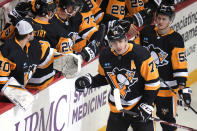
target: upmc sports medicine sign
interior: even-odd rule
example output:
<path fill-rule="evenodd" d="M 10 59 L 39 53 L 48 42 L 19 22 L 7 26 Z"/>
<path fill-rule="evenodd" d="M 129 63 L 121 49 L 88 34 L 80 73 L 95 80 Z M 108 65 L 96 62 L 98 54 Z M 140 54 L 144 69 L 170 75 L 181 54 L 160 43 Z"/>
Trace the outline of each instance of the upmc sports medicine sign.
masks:
<path fill-rule="evenodd" d="M 108 98 L 108 93 L 110 88 L 106 87 L 102 87 L 93 89 L 86 90 L 82 93 L 76 92 L 74 85 L 75 79 L 68 79 L 64 78 L 59 81 L 53 84 L 46 89 L 42 90 L 42 91 L 35 95 L 36 99 L 32 106 L 29 110 L 25 111 L 16 107 L 15 107 L 0 115 L 0 124 L 1 128 L 0 130 L 5 131 L 95 131 L 103 127 L 107 122 L 108 115 L 109 111 L 108 102 L 107 104 Z M 82 70 L 81 75 L 88 72 L 95 74 L 97 71 L 96 66 L 97 68 L 98 60 L 95 61 L 85 66 Z"/>

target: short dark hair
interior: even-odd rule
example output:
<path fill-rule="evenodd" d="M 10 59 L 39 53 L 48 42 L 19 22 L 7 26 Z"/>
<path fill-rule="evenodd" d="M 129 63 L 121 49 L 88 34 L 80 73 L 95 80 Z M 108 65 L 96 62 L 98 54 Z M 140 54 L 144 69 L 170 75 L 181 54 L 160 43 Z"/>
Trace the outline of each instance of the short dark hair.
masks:
<path fill-rule="evenodd" d="M 28 34 L 22 35 L 20 35 L 16 27 L 15 30 L 15 36 L 17 40 L 22 40 L 26 37 L 27 37 Z"/>

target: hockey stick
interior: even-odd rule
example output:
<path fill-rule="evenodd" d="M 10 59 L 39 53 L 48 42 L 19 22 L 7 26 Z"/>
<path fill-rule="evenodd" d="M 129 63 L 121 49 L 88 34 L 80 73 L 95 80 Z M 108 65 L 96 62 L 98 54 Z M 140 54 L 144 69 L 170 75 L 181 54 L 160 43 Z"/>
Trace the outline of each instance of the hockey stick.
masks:
<path fill-rule="evenodd" d="M 72 78 L 79 74 L 79 73 L 81 70 L 81 65 L 83 61 L 81 56 L 80 55 L 72 54 L 74 53 L 65 54 L 57 52 L 54 52 L 54 55 L 55 59 L 53 64 L 53 68 L 63 73 L 66 77 L 67 78 Z"/>
<path fill-rule="evenodd" d="M 122 105 L 121 104 L 120 96 L 120 92 L 118 88 L 115 88 L 113 94 L 114 92 L 115 105 L 117 109 L 118 110 L 130 115 L 133 115 L 131 116 L 136 117 L 140 115 L 135 112 L 130 111 L 123 109 Z M 184 129 L 188 131 L 197 131 L 197 129 L 195 129 L 185 126 L 178 124 L 165 121 L 162 120 L 157 118 L 151 117 L 150 120 L 162 123 L 168 125 L 183 129 Z"/>
<path fill-rule="evenodd" d="M 178 96 L 176 97 L 179 97 L 184 101 L 185 105 L 189 108 L 196 114 L 197 114 L 197 111 L 192 107 L 191 106 L 191 105 L 186 104 L 186 103 L 182 97 L 176 92 L 175 93 L 174 89 L 169 86 L 165 81 L 160 78 L 161 82 L 162 82 L 176 95 Z"/>

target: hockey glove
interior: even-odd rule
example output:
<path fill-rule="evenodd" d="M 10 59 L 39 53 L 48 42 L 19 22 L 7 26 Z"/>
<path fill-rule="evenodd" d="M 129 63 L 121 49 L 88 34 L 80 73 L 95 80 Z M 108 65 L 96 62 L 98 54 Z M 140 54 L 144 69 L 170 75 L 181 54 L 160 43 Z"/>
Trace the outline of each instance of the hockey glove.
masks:
<path fill-rule="evenodd" d="M 81 52 L 81 53 L 83 60 L 86 60 L 84 61 L 88 62 L 95 58 L 95 53 L 92 49 L 88 47 L 84 47 Z"/>
<path fill-rule="evenodd" d="M 62 74 L 66 76 L 67 79 L 72 78 L 76 76 L 80 73 L 81 69 L 81 65 L 83 61 L 82 60 L 81 55 L 74 54 L 72 53 L 66 54 L 55 52 L 54 51 L 54 55 L 55 59 L 53 64 L 53 68 L 58 71 L 64 73 Z"/>
<path fill-rule="evenodd" d="M 10 18 L 13 25 L 16 25 L 17 22 L 28 14 L 29 11 L 30 13 L 31 9 L 31 4 L 28 2 L 19 2 L 13 10 L 9 12 L 11 13 L 8 14 L 9 19 Z"/>
<path fill-rule="evenodd" d="M 153 16 L 153 13 L 151 9 L 145 8 L 145 9 L 138 12 L 133 15 L 134 19 L 134 24 L 135 22 L 137 26 L 140 27 L 144 25 L 146 25 L 151 24 Z"/>
<path fill-rule="evenodd" d="M 84 92 L 85 88 L 90 88 L 92 84 L 92 78 L 91 74 L 87 73 L 89 74 L 83 75 L 85 76 L 80 77 L 75 81 L 75 85 L 76 91 L 80 92 Z"/>
<path fill-rule="evenodd" d="M 153 109 L 154 111 L 153 106 L 149 105 L 145 103 L 141 103 L 137 109 L 138 109 L 138 112 L 136 113 L 139 113 L 139 120 L 143 122 L 147 122 L 152 115 Z"/>
<path fill-rule="evenodd" d="M 191 103 L 191 95 L 192 91 L 190 87 L 185 87 L 184 89 L 180 89 L 178 92 L 180 97 L 182 98 L 178 99 L 177 104 L 181 106 L 189 106 Z"/>

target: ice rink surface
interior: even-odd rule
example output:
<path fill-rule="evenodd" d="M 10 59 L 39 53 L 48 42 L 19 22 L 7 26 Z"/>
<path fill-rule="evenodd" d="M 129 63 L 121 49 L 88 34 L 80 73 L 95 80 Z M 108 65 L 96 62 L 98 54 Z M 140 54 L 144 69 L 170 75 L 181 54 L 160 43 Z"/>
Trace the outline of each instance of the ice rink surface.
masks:
<path fill-rule="evenodd" d="M 177 123 L 183 125 L 194 128 L 195 129 L 197 129 L 197 114 L 196 114 L 190 109 L 186 111 L 185 111 L 183 107 L 178 107 L 178 111 L 176 112 L 178 112 Z M 196 83 L 191 86 L 192 90 L 192 100 L 191 107 L 193 107 L 197 112 L 197 83 Z M 161 131 L 161 127 L 160 129 L 158 125 L 158 130 L 156 131 Z M 182 129 L 178 129 L 180 130 L 176 130 L 179 131 L 186 131 Z"/>
<path fill-rule="evenodd" d="M 182 125 L 193 128 L 197 130 L 197 114 L 196 114 L 190 109 L 189 108 L 186 112 L 183 107 L 178 106 L 177 113 L 178 113 L 177 120 L 177 124 Z M 192 90 L 192 100 L 191 107 L 195 109 L 197 112 L 197 83 L 196 83 L 191 86 Z M 156 122 L 156 131 L 162 131 L 162 129 L 159 123 L 160 122 Z M 186 131 L 185 129 L 181 129 L 179 127 L 177 131 Z M 132 129 L 127 130 L 130 131 L 132 131 Z"/>

